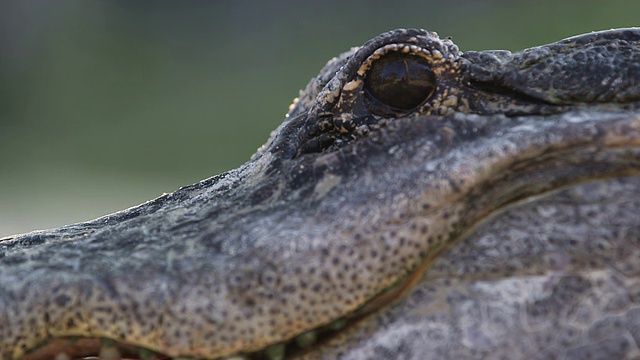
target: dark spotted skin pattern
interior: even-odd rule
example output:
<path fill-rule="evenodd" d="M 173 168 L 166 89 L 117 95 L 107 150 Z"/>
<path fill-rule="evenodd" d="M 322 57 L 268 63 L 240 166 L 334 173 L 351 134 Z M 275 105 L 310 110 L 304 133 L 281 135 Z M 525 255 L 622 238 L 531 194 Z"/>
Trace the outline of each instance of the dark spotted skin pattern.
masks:
<path fill-rule="evenodd" d="M 389 358 L 415 359 L 438 358 L 624 358 L 640 356 L 640 49 L 640 30 L 624 29 L 584 35 L 514 54 L 502 51 L 461 53 L 451 41 L 422 30 L 397 30 L 378 36 L 363 46 L 332 60 L 300 95 L 283 124 L 273 132 L 270 140 L 245 165 L 130 209 L 84 223 L 0 239 L 0 358 L 49 358 L 59 351 L 74 357 L 98 354 L 90 339 L 112 339 L 123 349 L 144 348 L 164 355 L 214 359 L 234 355 L 259 359 L 262 350 L 339 319 L 354 319 L 345 328 L 305 351 L 288 351 L 284 357 L 360 359 Z M 367 70 L 390 51 L 420 58 L 429 63 L 436 82 L 417 108 L 397 110 L 367 96 Z M 88 346 L 72 348 L 72 342 L 90 341 Z"/>

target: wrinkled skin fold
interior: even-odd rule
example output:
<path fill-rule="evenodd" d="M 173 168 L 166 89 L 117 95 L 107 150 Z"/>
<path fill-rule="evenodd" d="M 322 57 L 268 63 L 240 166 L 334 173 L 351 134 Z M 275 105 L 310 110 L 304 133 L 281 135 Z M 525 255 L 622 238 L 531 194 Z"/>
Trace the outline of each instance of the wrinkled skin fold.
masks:
<path fill-rule="evenodd" d="M 134 356 L 139 348 L 165 355 L 214 359 L 237 354 L 251 358 L 266 356 L 260 351 L 345 318 L 349 325 L 305 350 L 288 345 L 283 356 L 303 358 L 472 358 L 521 354 L 523 358 L 562 356 L 579 359 L 589 355 L 624 358 L 640 353 L 640 120 L 637 64 L 639 31 L 626 29 L 566 40 L 524 52 L 522 57 L 504 52 L 459 53 L 454 44 L 422 30 L 400 30 L 381 35 L 359 49 L 333 60 L 307 87 L 285 121 L 252 160 L 238 168 L 135 207 L 85 223 L 0 239 L 0 357 L 7 358 L 47 359 L 62 351 L 71 356 L 89 356 L 100 351 L 100 338 L 110 339 Z M 432 63 L 436 88 L 418 108 L 392 117 L 357 89 L 367 83 L 366 64 L 386 54 L 378 49 L 409 43 L 430 53 L 416 52 Z M 601 42 L 610 54 L 624 53 L 621 59 L 599 63 L 573 61 L 566 75 L 592 73 L 610 82 L 597 96 L 583 95 L 568 81 L 544 86 L 544 76 L 528 88 L 506 75 L 535 59 L 557 56 L 562 61 L 568 49 L 590 49 Z M 573 69 L 579 65 L 599 66 L 596 72 Z"/>

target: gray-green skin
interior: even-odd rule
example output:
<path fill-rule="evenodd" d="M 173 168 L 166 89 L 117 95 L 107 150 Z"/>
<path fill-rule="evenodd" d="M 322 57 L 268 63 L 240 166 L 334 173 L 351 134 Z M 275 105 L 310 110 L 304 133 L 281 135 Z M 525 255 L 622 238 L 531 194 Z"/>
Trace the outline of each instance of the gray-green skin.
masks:
<path fill-rule="evenodd" d="M 85 223 L 0 239 L 0 357 L 5 358 L 49 358 L 61 351 L 75 357 L 98 353 L 98 338 L 113 339 L 122 352 L 139 347 L 170 356 L 217 358 L 234 354 L 259 359 L 271 344 L 287 343 L 285 357 L 358 359 L 499 358 L 586 358 L 628 358 L 640 353 L 640 29 L 622 29 L 584 35 L 513 54 L 503 51 L 461 53 L 451 41 L 422 30 L 394 30 L 334 59 L 311 81 L 271 139 L 243 166 L 135 207 Z M 383 51 L 400 51 L 409 43 L 409 52 L 428 60 L 436 76 L 436 91 L 420 106 L 412 111 L 394 112 L 373 101 L 362 91 L 368 68 Z M 302 352 L 289 342 L 303 332 L 320 327 L 328 339 Z M 324 326 L 337 319 L 347 319 L 348 326 L 331 334 Z M 267 352 L 277 359 L 280 348 L 271 347 Z"/>

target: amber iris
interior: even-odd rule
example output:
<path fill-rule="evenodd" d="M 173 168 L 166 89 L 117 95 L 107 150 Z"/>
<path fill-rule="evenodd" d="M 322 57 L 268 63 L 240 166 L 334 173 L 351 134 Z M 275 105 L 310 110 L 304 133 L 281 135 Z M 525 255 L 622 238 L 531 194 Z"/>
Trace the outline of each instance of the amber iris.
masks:
<path fill-rule="evenodd" d="M 379 103 L 398 110 L 409 111 L 414 109 L 421 105 L 429 98 L 436 88 L 435 81 L 435 76 L 428 62 L 425 58 L 416 55 L 396 52 L 391 52 L 374 61 L 366 75 L 364 86 L 365 91 L 369 97 Z"/>

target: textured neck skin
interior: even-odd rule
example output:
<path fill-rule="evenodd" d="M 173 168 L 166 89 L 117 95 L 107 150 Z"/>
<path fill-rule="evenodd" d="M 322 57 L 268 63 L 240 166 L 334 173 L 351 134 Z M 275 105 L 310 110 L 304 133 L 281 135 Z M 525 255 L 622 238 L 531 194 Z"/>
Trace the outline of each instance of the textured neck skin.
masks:
<path fill-rule="evenodd" d="M 568 345 L 566 352 L 607 340 L 588 333 L 600 319 L 638 313 L 637 274 L 621 265 L 638 266 L 631 253 L 637 249 L 640 163 L 639 61 L 638 30 L 629 30 L 592 34 L 515 54 L 505 52 L 461 53 L 450 40 L 440 41 L 435 34 L 417 30 L 399 30 L 378 36 L 358 50 L 335 59 L 310 83 L 284 122 L 248 164 L 130 209 L 89 222 L 2 239 L 0 265 L 0 356 L 16 359 L 48 340 L 71 336 L 108 339 L 169 355 L 211 358 L 240 353 L 252 353 L 353 314 L 385 290 L 412 282 L 413 291 L 396 303 L 338 334 L 324 346 L 310 349 L 306 356 L 331 358 L 346 353 L 355 359 L 371 357 L 378 345 L 390 350 L 390 356 L 410 358 L 439 347 L 458 349 L 461 356 L 479 353 L 539 353 L 559 346 L 519 341 L 521 336 L 538 336 L 541 332 L 575 327 L 585 339 Z M 395 44 L 415 45 L 431 61 L 439 83 L 432 97 L 414 112 L 389 118 L 369 113 L 361 89 L 369 62 L 375 61 L 376 49 Z M 606 287 L 596 288 L 597 280 L 619 284 L 616 291 L 630 295 L 619 307 L 593 305 L 608 296 Z M 486 329 L 487 310 L 514 309 L 497 328 Z M 580 323 L 567 313 L 569 305 L 588 308 L 589 319 Z M 445 334 L 440 344 L 421 340 L 436 323 Z M 591 205 L 612 217 L 569 217 Z M 578 239 L 584 251 L 554 251 L 572 236 Z M 391 332 L 411 325 L 411 336 L 390 346 Z M 587 250 L 606 240 L 617 250 L 616 256 Z M 595 77 L 589 94 L 580 93 L 578 77 L 584 82 Z M 507 282 L 521 297 L 497 296 Z M 574 186 L 577 194 L 545 196 L 557 190 Z M 528 310 L 546 299 L 543 315 Z M 535 250 L 518 252 L 512 247 L 538 244 Z M 531 233 L 541 229 L 540 237 L 514 236 L 513 232 Z M 591 200 L 587 183 L 597 183 L 598 192 Z M 474 303 L 481 315 L 460 313 Z M 485 236 L 496 236 L 493 246 L 482 248 Z M 28 356 L 47 358 L 47 346 Z M 632 329 L 640 320 L 632 317 L 624 329 Z M 579 285 L 566 286 L 566 279 L 579 279 Z M 420 273 L 429 265 L 425 278 L 418 283 Z M 537 326 L 552 321 L 556 327 Z M 534 217 L 546 211 L 554 216 Z"/>

